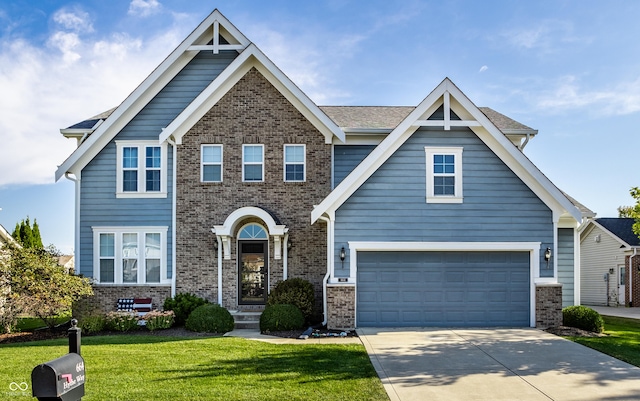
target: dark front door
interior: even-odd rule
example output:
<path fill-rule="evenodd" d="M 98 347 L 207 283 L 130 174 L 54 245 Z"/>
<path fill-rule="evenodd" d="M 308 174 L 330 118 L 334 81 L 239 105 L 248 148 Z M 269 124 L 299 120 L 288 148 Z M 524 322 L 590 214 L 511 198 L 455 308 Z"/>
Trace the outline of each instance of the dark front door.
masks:
<path fill-rule="evenodd" d="M 267 291 L 266 287 L 268 279 L 267 253 L 268 241 L 240 241 L 239 244 L 240 253 L 239 258 L 239 272 L 238 276 L 239 280 L 239 304 L 265 304 L 267 299 Z"/>

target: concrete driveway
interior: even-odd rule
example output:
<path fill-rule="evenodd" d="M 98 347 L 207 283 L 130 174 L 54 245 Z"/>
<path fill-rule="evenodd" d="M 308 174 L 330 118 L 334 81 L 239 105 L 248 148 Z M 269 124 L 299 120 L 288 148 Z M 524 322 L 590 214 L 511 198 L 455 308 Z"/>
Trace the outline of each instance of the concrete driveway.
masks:
<path fill-rule="evenodd" d="M 554 400 L 559 401 L 618 400 L 640 400 L 640 369 L 596 351 L 540 330 L 532 329 L 447 329 L 411 328 L 385 329 L 365 328 L 358 329 L 358 333 L 392 401 L 437 400 Z"/>

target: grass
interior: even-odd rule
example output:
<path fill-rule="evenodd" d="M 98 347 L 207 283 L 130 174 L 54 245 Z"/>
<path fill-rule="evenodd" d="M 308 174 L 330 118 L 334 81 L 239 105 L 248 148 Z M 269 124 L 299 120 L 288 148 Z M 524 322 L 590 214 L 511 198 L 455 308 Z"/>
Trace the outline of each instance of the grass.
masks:
<path fill-rule="evenodd" d="M 221 337 L 188 339 L 145 335 L 83 337 L 82 350 L 86 371 L 85 401 L 98 400 L 317 400 L 389 400 L 370 362 L 364 347 L 356 345 L 271 344 L 235 338 Z M 0 399 L 11 396 L 31 394 L 31 370 L 39 364 L 67 353 L 67 339 L 17 344 L 0 345 L 0 360 L 12 362 L 0 364 Z M 8 393 L 10 383 L 29 383 L 28 394 Z"/>
<path fill-rule="evenodd" d="M 43 328 L 47 327 L 43 320 L 39 318 L 35 317 L 19 317 L 16 326 L 15 331 L 24 332 L 32 331 L 36 329 Z M 56 316 L 55 321 L 55 325 L 67 322 L 71 317 L 71 313 L 67 313 Z"/>
<path fill-rule="evenodd" d="M 566 337 L 573 341 L 597 350 L 638 367 L 640 367 L 640 321 L 635 319 L 630 319 L 615 317 L 603 316 L 605 324 L 605 329 L 604 333 L 608 336 L 598 337 Z"/>

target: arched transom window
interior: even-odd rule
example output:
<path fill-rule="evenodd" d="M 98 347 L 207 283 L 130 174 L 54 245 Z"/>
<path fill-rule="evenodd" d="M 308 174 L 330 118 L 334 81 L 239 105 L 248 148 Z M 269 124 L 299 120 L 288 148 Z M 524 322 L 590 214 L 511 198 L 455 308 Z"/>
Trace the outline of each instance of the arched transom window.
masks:
<path fill-rule="evenodd" d="M 239 239 L 268 239 L 268 236 L 264 228 L 257 224 L 253 223 L 242 228 L 239 233 L 238 236 Z"/>

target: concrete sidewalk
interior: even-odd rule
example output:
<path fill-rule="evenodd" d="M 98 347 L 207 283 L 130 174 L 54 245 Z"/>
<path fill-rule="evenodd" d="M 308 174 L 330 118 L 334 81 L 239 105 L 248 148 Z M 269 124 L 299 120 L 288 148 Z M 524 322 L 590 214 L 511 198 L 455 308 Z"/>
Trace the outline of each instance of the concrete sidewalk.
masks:
<path fill-rule="evenodd" d="M 640 319 L 640 307 L 635 307 L 631 308 L 622 306 L 618 307 L 596 306 L 584 305 L 596 311 L 601 315 L 627 318 L 636 319 Z"/>
<path fill-rule="evenodd" d="M 359 335 L 392 401 L 427 400 L 546 400 L 569 401 L 640 400 L 640 369 L 596 351 L 540 330 L 532 329 L 442 329 L 416 328 L 380 329 L 358 329 Z"/>

